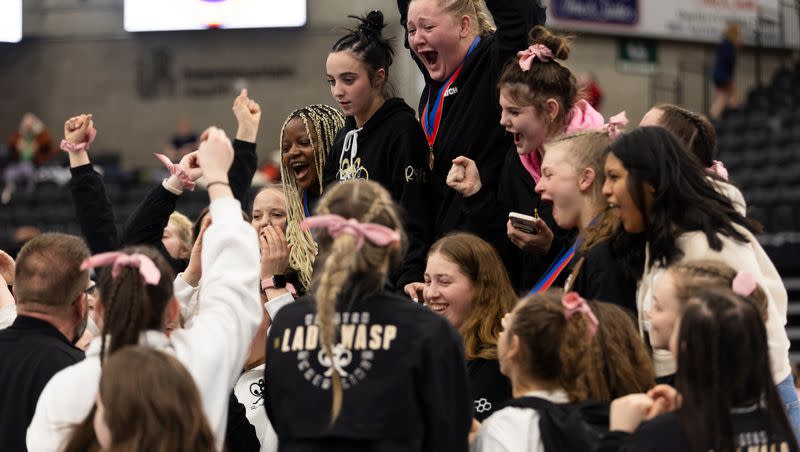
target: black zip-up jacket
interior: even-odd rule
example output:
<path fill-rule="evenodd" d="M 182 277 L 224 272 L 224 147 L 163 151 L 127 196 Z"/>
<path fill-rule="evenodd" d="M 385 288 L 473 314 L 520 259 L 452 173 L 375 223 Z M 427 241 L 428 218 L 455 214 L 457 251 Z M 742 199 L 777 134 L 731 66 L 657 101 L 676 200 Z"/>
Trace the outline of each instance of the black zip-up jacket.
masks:
<path fill-rule="evenodd" d="M 510 146 L 507 151 L 503 162 L 501 176 L 496 192 L 485 186 L 475 194 L 464 199 L 465 222 L 464 229 L 478 235 L 495 246 L 505 265 L 513 286 L 517 292 L 523 294 L 530 290 L 558 256 L 560 252 L 573 243 L 575 232 L 562 229 L 555 223 L 552 214 L 552 205 L 542 201 L 540 195 L 536 193 L 534 179 L 522 164 L 514 147 Z M 524 251 L 511 242 L 507 234 L 508 214 L 512 212 L 533 216 L 535 209 L 553 233 L 553 239 L 549 252 L 544 256 Z M 565 268 L 552 287 L 562 286 L 569 273 Z"/>
<path fill-rule="evenodd" d="M 447 186 L 446 179 L 454 158 L 463 155 L 475 161 L 480 172 L 483 186 L 495 191 L 503 162 L 502 154 L 513 144 L 511 138 L 499 124 L 500 120 L 499 95 L 496 86 L 505 64 L 520 51 L 528 47 L 528 33 L 535 26 L 545 23 L 545 8 L 536 0 L 487 0 L 486 4 L 497 26 L 497 32 L 483 38 L 473 51 L 466 58 L 461 72 L 445 95 L 441 124 L 432 149 L 435 157 L 432 172 L 432 192 L 434 216 L 434 240 L 460 227 L 465 221 L 461 195 Z M 426 86 L 421 95 L 418 111 L 421 117 L 426 102 L 433 103 L 443 83 L 431 80 L 422 64 L 415 58 L 426 80 Z M 398 6 L 401 16 L 401 23 L 406 29 L 409 0 L 398 0 Z"/>
<path fill-rule="evenodd" d="M 354 117 L 347 117 L 343 128 L 338 132 L 324 169 L 323 180 L 325 187 L 344 180 L 365 179 L 380 183 L 391 195 L 401 208 L 409 241 L 408 249 L 404 263 L 390 278 L 400 290 L 408 282 L 422 281 L 427 250 L 431 242 L 431 217 L 428 198 L 429 174 L 427 163 L 428 148 L 424 134 L 412 108 L 399 98 L 392 98 L 385 102 L 364 125 L 351 146 L 346 146 L 345 141 L 349 133 L 357 129 Z M 357 145 L 357 151 L 353 157 L 352 151 Z"/>
<path fill-rule="evenodd" d="M 267 341 L 265 409 L 279 438 L 281 452 L 313 451 L 428 452 L 467 452 L 467 437 L 473 414 L 461 338 L 447 320 L 403 296 L 384 291 L 379 293 L 337 307 L 337 345 L 332 359 L 321 351 L 313 296 L 307 296 L 282 308 L 273 321 Z M 339 372 L 344 389 L 341 410 L 335 422 L 331 426 L 332 372 Z"/>

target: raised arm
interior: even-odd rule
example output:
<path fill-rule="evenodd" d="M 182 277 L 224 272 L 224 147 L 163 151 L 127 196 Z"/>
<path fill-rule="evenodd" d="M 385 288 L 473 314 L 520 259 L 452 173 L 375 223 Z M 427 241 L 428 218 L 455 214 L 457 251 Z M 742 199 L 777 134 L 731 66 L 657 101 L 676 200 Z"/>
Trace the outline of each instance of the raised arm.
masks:
<path fill-rule="evenodd" d="M 64 139 L 61 144 L 62 149 L 67 150 L 69 157 L 71 178 L 69 185 L 77 217 L 81 228 L 81 232 L 93 254 L 117 250 L 120 246 L 120 241 L 111 204 L 106 194 L 104 185 L 101 175 L 92 167 L 87 150 L 97 132 L 94 127 L 92 114 L 83 114 L 66 120 L 64 127 Z"/>
<path fill-rule="evenodd" d="M 174 332 L 170 338 L 177 355 L 193 376 L 204 397 L 204 406 L 210 420 L 223 420 L 228 407 L 229 393 L 240 373 L 251 342 L 262 319 L 262 310 L 259 297 L 259 247 L 255 230 L 242 219 L 240 202 L 233 198 L 228 179 L 228 171 L 233 160 L 233 149 L 224 132 L 211 127 L 207 140 L 200 145 L 198 161 L 208 182 L 211 222 L 203 236 L 201 265 L 203 274 L 203 284 L 199 294 L 200 309 L 191 328 Z M 224 431 L 225 425 L 213 425 L 214 431 Z"/>
<path fill-rule="evenodd" d="M 535 25 L 544 25 L 546 20 L 546 7 L 542 6 L 540 0 L 486 0 L 486 4 L 495 22 L 497 29 L 495 34 L 496 38 L 494 56 L 496 63 L 493 68 L 499 74 L 508 59 L 512 57 L 518 52 L 528 47 L 528 34 Z"/>
<path fill-rule="evenodd" d="M 245 199 L 257 167 L 256 140 L 261 118 L 261 110 L 259 104 L 248 97 L 248 91 L 244 88 L 234 101 L 232 109 L 238 123 L 236 138 L 233 143 L 234 159 L 228 174 L 232 192 L 235 198 L 239 200 L 243 206 L 250 200 Z"/>

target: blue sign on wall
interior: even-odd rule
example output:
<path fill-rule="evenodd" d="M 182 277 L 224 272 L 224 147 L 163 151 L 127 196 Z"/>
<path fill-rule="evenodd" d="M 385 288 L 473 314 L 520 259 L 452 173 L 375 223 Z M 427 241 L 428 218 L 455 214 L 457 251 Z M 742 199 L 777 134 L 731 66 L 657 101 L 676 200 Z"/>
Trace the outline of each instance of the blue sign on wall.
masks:
<path fill-rule="evenodd" d="M 605 24 L 624 25 L 633 25 L 637 23 L 639 15 L 639 0 L 551 0 L 551 11 L 556 18 L 562 20 L 570 20 Z"/>

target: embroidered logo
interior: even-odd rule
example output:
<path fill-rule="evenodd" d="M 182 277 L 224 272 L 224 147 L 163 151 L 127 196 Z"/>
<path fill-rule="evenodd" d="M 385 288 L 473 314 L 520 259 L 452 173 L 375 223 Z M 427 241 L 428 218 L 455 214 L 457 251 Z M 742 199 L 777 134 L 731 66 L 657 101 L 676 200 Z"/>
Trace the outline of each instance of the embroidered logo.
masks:
<path fill-rule="evenodd" d="M 369 312 L 346 312 L 334 314 L 334 323 L 338 329 L 338 342 L 334 345 L 330 355 L 322 348 L 319 338 L 319 325 L 315 314 L 307 314 L 302 325 L 286 328 L 280 338 L 275 341 L 274 346 L 277 352 L 289 353 L 296 352 L 297 368 L 305 380 L 315 387 L 324 390 L 330 389 L 335 371 L 341 379 L 343 389 L 348 389 L 364 380 L 372 368 L 376 355 L 390 350 L 394 341 L 397 337 L 397 326 L 389 324 L 371 324 Z"/>
<path fill-rule="evenodd" d="M 445 91 L 444 97 L 448 97 L 448 96 L 457 94 L 459 91 L 457 87 L 451 87 Z"/>
<path fill-rule="evenodd" d="M 488 412 L 492 410 L 492 405 L 488 400 L 484 398 L 480 398 L 480 399 L 474 401 L 474 404 L 476 412 L 481 413 Z"/>
<path fill-rule="evenodd" d="M 336 175 L 337 179 L 341 181 L 360 179 L 369 179 L 369 174 L 365 167 L 362 166 L 360 157 L 355 157 L 352 162 L 347 158 L 341 159 L 340 167 Z"/>

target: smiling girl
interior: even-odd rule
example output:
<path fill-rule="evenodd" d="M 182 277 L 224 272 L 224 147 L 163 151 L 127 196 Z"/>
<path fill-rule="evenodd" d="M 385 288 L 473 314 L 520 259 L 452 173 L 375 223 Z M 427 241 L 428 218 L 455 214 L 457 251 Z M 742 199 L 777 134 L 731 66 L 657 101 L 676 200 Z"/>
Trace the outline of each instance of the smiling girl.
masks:
<path fill-rule="evenodd" d="M 428 209 L 427 183 L 428 179 L 427 148 L 424 136 L 412 109 L 402 99 L 394 97 L 389 82 L 389 69 L 394 59 L 390 42 L 381 35 L 385 25 L 381 11 L 372 11 L 364 18 L 360 18 L 358 27 L 337 41 L 327 59 L 326 67 L 331 93 L 346 117 L 344 126 L 337 135 L 324 170 L 324 182 L 326 186 L 332 183 L 350 180 L 372 180 L 385 187 L 406 214 L 404 224 L 411 240 L 406 262 L 390 280 L 421 281 L 425 254 L 430 235 L 431 219 Z"/>
<path fill-rule="evenodd" d="M 517 299 L 500 259 L 491 245 L 473 234 L 455 233 L 439 240 L 431 248 L 427 263 L 423 293 L 426 306 L 449 320 L 462 336 L 476 420 L 482 421 L 511 396 L 511 389 L 508 379 L 501 374 L 497 358 L 497 343 L 503 315 L 511 311 Z"/>
<path fill-rule="evenodd" d="M 287 118 L 282 128 L 280 140 L 281 152 L 281 176 L 288 217 L 286 236 L 288 243 L 292 246 L 289 255 L 289 265 L 299 272 L 300 281 L 305 290 L 310 287 L 312 268 L 318 248 L 311 234 L 301 228 L 300 223 L 311 214 L 323 192 L 322 173 L 335 137 L 343 125 L 344 119 L 340 112 L 327 105 L 315 104 L 293 111 Z"/>
<path fill-rule="evenodd" d="M 630 233 L 641 233 L 646 237 L 644 270 L 637 293 L 640 332 L 645 330 L 644 314 L 652 305 L 654 283 L 668 265 L 701 258 L 719 260 L 737 271 L 748 271 L 767 293 L 768 305 L 767 331 L 772 376 L 788 407 L 797 410 L 797 394 L 793 391 L 781 391 L 780 387 L 792 387 L 791 369 L 788 357 L 789 341 L 784 327 L 787 313 L 787 293 L 779 273 L 753 234 L 760 231 L 760 225 L 742 216 L 727 197 L 719 193 L 707 178 L 703 168 L 684 150 L 673 134 L 660 127 L 643 127 L 624 135 L 610 147 L 605 164 L 606 181 L 602 191 L 620 217 L 625 230 Z M 654 356 L 657 376 L 675 374 L 675 361 L 670 354 L 656 349 Z"/>
<path fill-rule="evenodd" d="M 527 44 L 527 33 L 533 26 L 545 23 L 545 9 L 540 2 L 526 0 L 398 0 L 401 22 L 407 32 L 406 43 L 425 78 L 426 86 L 421 94 L 418 110 L 427 138 L 426 152 L 430 148 L 432 174 L 434 237 L 440 237 L 464 224 L 465 220 L 462 197 L 447 186 L 446 181 L 452 160 L 460 155 L 473 159 L 484 176 L 484 184 L 494 191 L 500 176 L 502 157 L 495 153 L 511 145 L 511 141 L 501 126 L 496 87 L 503 65 Z"/>

